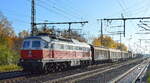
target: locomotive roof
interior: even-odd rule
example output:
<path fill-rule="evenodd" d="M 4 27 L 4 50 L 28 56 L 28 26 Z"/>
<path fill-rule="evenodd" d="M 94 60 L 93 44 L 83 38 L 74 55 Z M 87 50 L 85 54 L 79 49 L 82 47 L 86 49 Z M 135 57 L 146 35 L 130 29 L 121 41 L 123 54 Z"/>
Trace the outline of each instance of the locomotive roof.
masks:
<path fill-rule="evenodd" d="M 27 39 L 40 39 L 44 40 L 48 42 L 52 40 L 47 36 L 31 36 L 29 37 L 24 38 Z"/>
<path fill-rule="evenodd" d="M 24 38 L 27 39 L 41 39 L 47 42 L 52 42 L 50 41 L 57 42 L 68 43 L 72 44 L 70 43 L 75 44 L 82 45 L 83 46 L 84 45 L 85 46 L 89 44 L 82 42 L 77 41 L 79 40 L 72 39 L 68 39 L 60 37 L 50 36 L 31 36 L 29 37 Z"/>

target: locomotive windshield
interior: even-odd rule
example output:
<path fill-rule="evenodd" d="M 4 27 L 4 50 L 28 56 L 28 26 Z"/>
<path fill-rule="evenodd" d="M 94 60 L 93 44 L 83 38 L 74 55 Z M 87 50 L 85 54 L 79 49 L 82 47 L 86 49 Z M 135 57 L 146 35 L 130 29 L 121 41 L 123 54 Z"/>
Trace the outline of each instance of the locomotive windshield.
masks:
<path fill-rule="evenodd" d="M 41 46 L 41 45 L 40 41 L 32 41 L 32 47 L 35 48 L 40 48 Z"/>
<path fill-rule="evenodd" d="M 30 41 L 24 41 L 23 46 L 23 48 L 29 48 L 30 46 Z"/>
<path fill-rule="evenodd" d="M 37 40 L 25 40 L 23 43 L 23 47 L 24 49 L 35 48 L 40 48 L 41 46 L 41 41 Z"/>

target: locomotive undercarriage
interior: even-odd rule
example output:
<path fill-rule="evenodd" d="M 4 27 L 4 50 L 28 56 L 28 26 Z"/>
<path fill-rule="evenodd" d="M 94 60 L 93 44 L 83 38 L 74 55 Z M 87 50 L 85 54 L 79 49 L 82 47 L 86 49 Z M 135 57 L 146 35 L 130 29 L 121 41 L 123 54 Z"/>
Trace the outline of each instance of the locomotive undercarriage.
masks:
<path fill-rule="evenodd" d="M 75 62 L 75 60 L 72 61 L 76 63 L 79 65 L 72 65 L 72 62 L 70 61 L 54 62 L 50 62 L 37 60 L 23 60 L 25 61 L 20 61 L 20 65 L 23 67 L 24 71 L 29 72 L 38 72 L 43 73 L 56 72 L 70 69 L 70 68 L 78 66 L 79 67 L 87 67 L 87 66 L 92 64 L 90 60 L 81 60 L 77 63 L 78 62 Z"/>
<path fill-rule="evenodd" d="M 83 60 L 85 61 L 81 60 L 79 63 L 81 64 L 75 65 L 70 65 L 72 64 L 71 61 L 57 62 L 50 62 L 45 64 L 44 66 L 44 70 L 43 70 L 45 73 L 54 72 L 62 71 L 67 70 L 74 67 L 88 67 L 86 66 L 91 65 L 91 61 L 89 60 Z"/>

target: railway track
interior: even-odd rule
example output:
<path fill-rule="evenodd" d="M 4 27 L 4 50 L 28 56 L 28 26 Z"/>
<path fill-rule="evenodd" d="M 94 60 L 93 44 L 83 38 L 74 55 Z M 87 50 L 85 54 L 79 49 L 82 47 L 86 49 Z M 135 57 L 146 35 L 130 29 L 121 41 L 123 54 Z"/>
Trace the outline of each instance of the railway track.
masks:
<path fill-rule="evenodd" d="M 81 68 L 77 68 L 75 69 L 73 68 L 70 70 L 65 71 L 61 72 L 51 73 L 46 75 L 42 75 L 37 77 L 33 77 L 30 79 L 24 80 L 26 81 L 21 81 L 21 83 L 42 83 L 47 81 L 56 79 L 68 76 L 73 75 L 77 73 L 81 73 L 87 71 L 89 71 L 95 69 L 101 68 L 107 66 L 109 66 L 115 64 L 119 64 L 117 63 L 107 63 L 105 64 L 101 64 L 87 67 Z M 18 83 L 20 83 L 19 81 Z"/>
<path fill-rule="evenodd" d="M 10 72 L 1 72 L 0 75 L 0 80 L 2 80 L 12 78 L 23 76 L 31 74 L 30 73 L 19 71 L 12 71 Z"/>
<path fill-rule="evenodd" d="M 70 74 L 76 73 L 71 71 L 77 70 L 76 71 L 76 72 L 80 72 L 80 69 L 76 68 L 76 69 L 71 68 L 73 69 L 69 70 L 68 70 L 60 72 L 55 72 L 48 74 L 34 74 L 25 72 L 19 71 L 8 72 L 0 73 L 0 83 L 20 83 L 25 82 L 21 80 L 26 80 L 25 83 L 30 83 L 28 82 L 32 83 L 32 81 L 34 81 L 38 79 L 38 80 L 41 79 L 47 80 L 45 78 L 49 77 L 50 75 L 51 79 L 52 79 L 60 77 L 61 74 L 65 73 L 66 74 L 68 72 L 70 72 Z M 92 69 L 105 66 L 112 65 L 112 63 L 108 63 L 104 64 L 94 65 L 87 67 L 90 69 Z"/>
<path fill-rule="evenodd" d="M 144 76 L 147 69 L 149 65 L 150 59 L 149 59 L 147 60 L 146 60 L 139 64 L 135 66 L 123 74 L 119 76 L 111 81 L 109 82 L 114 83 L 139 83 L 137 82 L 141 83 L 141 81 Z"/>
<path fill-rule="evenodd" d="M 128 65 L 135 62 L 133 61 L 132 61 L 128 63 L 125 62 L 120 64 L 116 64 L 101 68 L 93 70 L 80 73 L 75 74 L 73 75 L 67 76 L 60 78 L 52 80 L 50 80 L 42 83 L 78 83 L 78 81 L 91 77 L 98 75 L 113 69 L 116 69 L 125 65 Z"/>
<path fill-rule="evenodd" d="M 28 75 L 31 75 L 31 73 L 20 71 L 12 71 L 10 72 L 1 72 L 0 75 L 0 83 L 12 83 L 13 82 L 14 83 L 18 80 L 24 80 L 25 78 L 24 77 Z"/>
<path fill-rule="evenodd" d="M 128 62 L 124 62 L 120 63 L 112 63 L 102 64 L 86 67 L 88 68 L 78 68 L 70 70 L 59 72 L 52 73 L 48 74 L 44 75 L 46 74 L 38 75 L 26 75 L 18 77 L 14 77 L 11 79 L 4 80 L 1 82 L 8 83 L 44 83 L 42 82 L 47 83 L 64 83 L 62 82 L 66 83 L 65 82 L 71 83 L 69 82 L 75 82 L 89 77 L 92 76 L 99 74 L 102 74 L 100 73 L 105 72 L 115 68 L 121 67 L 121 65 L 124 66 L 122 65 L 127 65 L 127 63 Z M 129 61 L 129 63 L 128 64 L 133 63 L 139 61 L 139 59 L 137 60 L 133 60 Z"/>

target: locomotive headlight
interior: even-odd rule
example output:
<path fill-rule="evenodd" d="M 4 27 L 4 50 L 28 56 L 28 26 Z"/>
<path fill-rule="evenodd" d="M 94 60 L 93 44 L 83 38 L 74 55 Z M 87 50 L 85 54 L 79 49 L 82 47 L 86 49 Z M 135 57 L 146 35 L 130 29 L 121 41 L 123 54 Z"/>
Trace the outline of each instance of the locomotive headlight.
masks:
<path fill-rule="evenodd" d="M 21 59 L 20 58 L 20 62 L 23 62 L 25 60 Z"/>
<path fill-rule="evenodd" d="M 36 60 L 39 62 L 41 62 L 41 60 Z"/>

